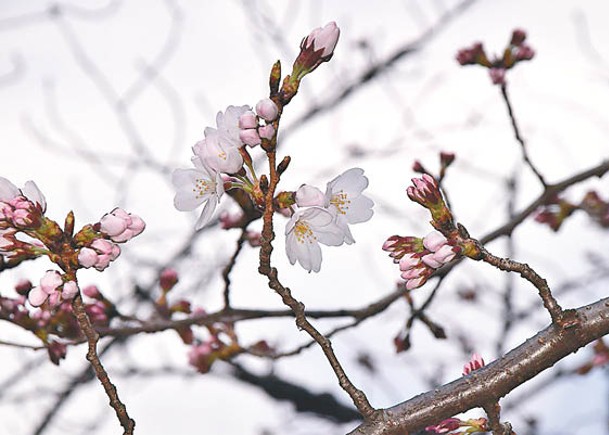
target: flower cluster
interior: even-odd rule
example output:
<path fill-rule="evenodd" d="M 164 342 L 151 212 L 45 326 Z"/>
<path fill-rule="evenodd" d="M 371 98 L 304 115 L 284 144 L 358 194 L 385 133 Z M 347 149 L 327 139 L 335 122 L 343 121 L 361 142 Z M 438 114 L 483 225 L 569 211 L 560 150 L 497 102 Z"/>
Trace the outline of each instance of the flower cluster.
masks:
<path fill-rule="evenodd" d="M 56 305 L 53 311 L 34 309 L 27 305 L 28 294 L 37 289 L 32 290 L 32 285 L 30 281 L 22 280 L 15 285 L 16 297 L 10 297 L 0 296 L 0 318 L 5 319 L 18 326 L 33 333 L 42 340 L 47 349 L 49 357 L 54 364 L 59 364 L 60 360 L 64 358 L 67 352 L 67 347 L 65 343 L 51 337 L 58 337 L 64 340 L 77 340 L 81 338 L 81 331 L 73 312 L 71 302 L 66 296 L 66 289 L 61 293 L 57 288 L 45 297 L 51 298 Z M 85 310 L 93 324 L 97 326 L 108 326 L 111 317 L 117 313 L 113 305 L 103 298 L 95 287 L 90 286 L 83 289 L 83 294 L 89 298 L 93 296 L 93 301 L 87 301 L 84 306 Z M 52 287 L 58 282 L 56 272 L 47 272 L 41 281 L 41 286 Z"/>
<path fill-rule="evenodd" d="M 457 434 L 470 434 L 490 431 L 487 420 L 483 418 L 463 420 L 456 418 L 448 418 L 436 425 L 426 426 L 425 431 L 438 434 L 456 435 Z"/>
<path fill-rule="evenodd" d="M 72 300 L 79 290 L 75 273 L 77 269 L 93 267 L 99 270 L 105 269 L 120 253 L 120 249 L 116 243 L 124 243 L 141 233 L 146 226 L 142 219 L 119 208 L 115 209 L 101 218 L 100 222 L 83 227 L 78 233 L 74 234 L 74 216 L 71 211 L 66 218 L 63 230 L 56 222 L 45 216 L 46 204 L 44 196 L 33 181 L 28 181 L 21 190 L 5 178 L 0 177 L 0 264 L 15 265 L 25 260 L 45 255 L 62 269 L 63 273 L 52 270 L 46 272 L 37 287 L 28 289 L 28 300 L 32 306 L 39 307 L 46 303 L 49 308 L 57 308 L 62 302 Z"/>
<path fill-rule="evenodd" d="M 195 229 L 199 230 L 209 223 L 218 204 L 226 189 L 240 188 L 251 194 L 256 189 L 257 180 L 250 157 L 244 145 L 252 147 L 260 144 L 262 139 L 271 139 L 275 134 L 275 130 L 271 122 L 279 115 L 279 109 L 275 103 L 269 99 L 263 99 L 256 106 L 257 115 L 247 106 L 229 106 L 225 112 L 218 112 L 216 119 L 216 128 L 207 127 L 204 132 L 205 138 L 192 147 L 193 155 L 191 159 L 194 168 L 173 170 L 172 182 L 176 190 L 174 205 L 179 211 L 190 211 L 204 204 L 202 212 L 195 225 Z M 249 168 L 252 179 L 250 179 L 244 169 L 244 164 Z"/>
<path fill-rule="evenodd" d="M 526 34 L 523 30 L 517 29 L 513 31 L 511 39 L 508 45 L 503 52 L 503 56 L 490 60 L 483 47 L 482 42 L 475 43 L 472 47 L 459 50 L 456 56 L 458 63 L 462 65 L 480 65 L 489 69 L 489 74 L 493 84 L 504 85 L 506 71 L 522 61 L 531 60 L 535 54 L 534 50 L 525 42 L 526 38 Z"/>
<path fill-rule="evenodd" d="M 406 282 L 406 289 L 411 290 L 422 286 L 433 273 L 437 269 L 452 261 L 457 255 L 461 253 L 461 248 L 451 244 L 440 232 L 434 231 L 423 238 L 412 237 L 404 237 L 395 235 L 388 238 L 383 245 L 382 249 L 389 252 L 395 263 L 399 264 L 401 276 Z"/>
<path fill-rule="evenodd" d="M 298 262 L 305 270 L 319 272 L 321 265 L 322 257 L 320 243 L 329 246 L 336 246 L 355 243 L 348 225 L 368 221 L 373 215 L 373 201 L 361 193 L 368 185 L 368 179 L 363 175 L 364 171 L 359 168 L 351 168 L 327 183 L 325 194 L 315 187 L 304 184 L 294 194 L 295 206 L 291 212 L 291 217 L 285 229 L 286 241 L 286 253 L 291 264 Z"/>

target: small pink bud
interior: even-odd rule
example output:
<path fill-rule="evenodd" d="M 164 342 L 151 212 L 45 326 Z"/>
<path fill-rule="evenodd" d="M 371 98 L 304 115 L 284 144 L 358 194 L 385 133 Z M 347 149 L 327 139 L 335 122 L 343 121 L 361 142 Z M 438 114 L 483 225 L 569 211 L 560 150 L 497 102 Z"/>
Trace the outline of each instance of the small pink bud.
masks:
<path fill-rule="evenodd" d="M 422 262 L 426 264 L 428 266 L 434 269 L 436 269 L 440 268 L 443 264 L 435 259 L 433 253 L 432 253 L 425 255 L 421 258 Z"/>
<path fill-rule="evenodd" d="M 261 141 L 260 137 L 256 129 L 252 128 L 250 129 L 244 129 L 239 132 L 239 137 L 242 142 L 248 146 L 253 147 L 259 145 Z"/>
<path fill-rule="evenodd" d="M 408 290 L 412 290 L 421 286 L 426 283 L 427 277 L 419 277 L 417 278 L 408 280 L 406 283 L 406 289 Z"/>
<path fill-rule="evenodd" d="M 303 184 L 297 191 L 295 195 L 295 199 L 296 203 L 299 207 L 314 206 L 324 207 L 326 199 L 324 194 L 318 188 L 309 185 Z"/>
<path fill-rule="evenodd" d="M 506 70 L 503 68 L 498 67 L 494 67 L 489 69 L 489 74 L 491 78 L 493 84 L 503 85 L 507 82 L 505 82 L 505 78 Z"/>
<path fill-rule="evenodd" d="M 320 56 L 324 58 L 332 55 L 340 35 L 340 30 L 335 22 L 330 22 L 322 28 L 316 28 L 309 34 L 303 42 L 303 45 L 307 48 L 313 45 L 314 51 L 323 50 Z"/>
<path fill-rule="evenodd" d="M 161 273 L 159 279 L 160 287 L 166 292 L 172 289 L 178 281 L 178 275 L 176 270 L 172 268 L 166 268 Z"/>
<path fill-rule="evenodd" d="M 481 368 L 484 367 L 485 363 L 483 359 L 479 354 L 475 353 L 473 353 L 470 360 L 466 365 L 465 363 L 463 370 L 463 374 L 464 376 L 469 374 L 473 371 Z"/>
<path fill-rule="evenodd" d="M 279 110 L 276 104 L 269 98 L 266 98 L 259 101 L 256 106 L 256 113 L 262 118 L 269 122 L 273 121 L 277 118 Z"/>
<path fill-rule="evenodd" d="M 239 117 L 239 128 L 242 129 L 254 129 L 258 127 L 258 120 L 255 114 L 251 111 L 248 111 Z"/>
<path fill-rule="evenodd" d="M 83 288 L 82 291 L 87 297 L 94 299 L 101 299 L 102 297 L 101 293 L 100 293 L 98 288 L 94 285 L 90 285 Z"/>
<path fill-rule="evenodd" d="M 275 133 L 275 128 L 270 124 L 263 126 L 259 127 L 258 132 L 261 138 L 268 139 L 272 139 Z"/>
<path fill-rule="evenodd" d="M 400 259 L 399 263 L 399 267 L 401 271 L 407 271 L 420 265 L 422 263 L 421 262 L 420 258 L 415 256 L 411 253 L 407 253 Z"/>
<path fill-rule="evenodd" d="M 77 284 L 73 281 L 68 281 L 63 285 L 62 296 L 63 300 L 68 300 L 74 298 L 78 292 L 78 288 Z"/>
<path fill-rule="evenodd" d="M 435 252 L 447 243 L 447 239 L 438 231 L 433 231 L 426 235 L 423 239 L 423 243 L 424 247 L 430 251 Z"/>

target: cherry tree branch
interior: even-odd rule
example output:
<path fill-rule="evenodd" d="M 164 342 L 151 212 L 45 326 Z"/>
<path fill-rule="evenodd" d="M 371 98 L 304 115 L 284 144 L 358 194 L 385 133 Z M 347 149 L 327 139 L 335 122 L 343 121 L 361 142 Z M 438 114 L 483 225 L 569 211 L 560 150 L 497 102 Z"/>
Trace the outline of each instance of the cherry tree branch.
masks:
<path fill-rule="evenodd" d="M 502 357 L 469 375 L 389 408 L 379 411 L 375 418 L 365 422 L 350 433 L 350 435 L 396 435 L 410 433 L 454 415 L 498 400 L 580 348 L 609 333 L 609 298 L 604 298 L 592 304 L 570 311 L 570 316 L 575 322 L 567 328 L 552 324 L 529 339 Z"/>

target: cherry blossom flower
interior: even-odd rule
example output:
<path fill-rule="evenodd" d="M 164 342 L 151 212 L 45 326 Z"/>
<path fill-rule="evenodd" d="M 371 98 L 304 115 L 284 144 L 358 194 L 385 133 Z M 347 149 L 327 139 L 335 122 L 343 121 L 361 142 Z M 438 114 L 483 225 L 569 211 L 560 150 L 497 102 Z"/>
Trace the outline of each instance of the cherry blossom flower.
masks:
<path fill-rule="evenodd" d="M 345 236 L 345 242 L 349 244 L 355 242 L 347 225 L 368 221 L 372 216 L 373 212 L 372 208 L 374 204 L 372 200 L 362 194 L 362 192 L 368 185 L 368 179 L 363 175 L 364 171 L 360 168 L 351 168 L 335 178 L 327 184 L 326 193 L 326 206 L 330 209 L 336 212 L 338 223 L 344 228 Z"/>
<path fill-rule="evenodd" d="M 193 161 L 195 168 L 187 169 L 175 169 L 172 176 L 172 182 L 177 191 L 174 200 L 174 204 L 177 209 L 181 211 L 188 211 L 193 210 L 204 203 L 205 205 L 200 216 L 195 225 L 195 229 L 199 230 L 205 226 L 210 220 L 219 201 L 224 192 L 223 182 L 219 173 L 206 167 L 200 160 L 195 158 Z"/>
<path fill-rule="evenodd" d="M 338 224 L 333 213 L 324 208 L 315 206 L 298 209 L 292 216 L 285 229 L 286 239 L 286 253 L 291 264 L 298 262 L 305 270 L 317 272 L 320 270 L 322 258 L 320 243 L 330 246 L 338 246 L 344 243 L 345 237 L 344 228 Z"/>
<path fill-rule="evenodd" d="M 232 140 L 227 140 L 226 136 L 221 135 L 218 130 L 209 127 L 205 129 L 205 138 L 193 146 L 193 151 L 208 167 L 217 172 L 221 172 L 230 174 L 238 172 L 243 165 L 243 158 L 239 150 L 239 146 L 234 146 Z M 241 139 L 238 139 L 240 144 L 242 145 Z M 236 136 L 239 138 L 239 134 Z"/>

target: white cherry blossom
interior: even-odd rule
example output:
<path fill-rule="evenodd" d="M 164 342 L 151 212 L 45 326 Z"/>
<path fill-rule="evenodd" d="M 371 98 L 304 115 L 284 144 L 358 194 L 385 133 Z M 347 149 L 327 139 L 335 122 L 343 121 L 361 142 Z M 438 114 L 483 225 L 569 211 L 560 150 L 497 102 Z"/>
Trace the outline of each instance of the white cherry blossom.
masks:
<path fill-rule="evenodd" d="M 299 209 L 293 214 L 285 229 L 286 239 L 286 253 L 291 264 L 298 262 L 305 270 L 317 272 L 320 270 L 322 258 L 321 250 L 319 243 L 331 246 L 338 246 L 342 244 L 345 238 L 344 229 L 336 222 L 335 215 L 327 209 L 320 207 L 314 206 Z"/>
<path fill-rule="evenodd" d="M 177 191 L 174 200 L 174 204 L 177 209 L 181 211 L 188 211 L 193 210 L 202 204 L 205 204 L 201 214 L 195 225 L 195 229 L 199 230 L 205 226 L 210 220 L 219 201 L 224 192 L 223 182 L 219 173 L 207 167 L 198 159 L 194 157 L 193 162 L 196 168 L 186 169 L 175 169 L 172 175 L 172 182 Z"/>

